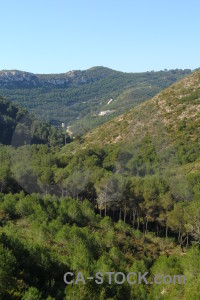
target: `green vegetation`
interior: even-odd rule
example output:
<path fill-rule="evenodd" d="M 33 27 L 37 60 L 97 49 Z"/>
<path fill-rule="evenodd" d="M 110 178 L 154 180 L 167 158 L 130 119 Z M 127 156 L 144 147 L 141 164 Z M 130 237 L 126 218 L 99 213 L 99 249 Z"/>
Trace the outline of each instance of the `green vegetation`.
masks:
<path fill-rule="evenodd" d="M 0 143 L 8 145 L 12 144 L 14 146 L 18 146 L 26 144 L 47 144 L 53 146 L 63 145 L 63 136 L 62 132 L 56 129 L 48 123 L 43 123 L 33 115 L 29 114 L 26 110 L 21 108 L 10 102 L 1 97 L 0 98 L 0 133 L 1 131 L 0 139 Z"/>
<path fill-rule="evenodd" d="M 60 199 L 54 196 L 25 195 L 22 191 L 20 194 L 10 195 L 0 194 L 0 226 L 0 283 L 1 287 L 0 292 L 1 299 L 92 299 L 124 299 L 125 294 L 127 299 L 171 299 L 172 295 L 179 299 L 188 299 L 188 294 L 194 298 L 199 294 L 199 262 L 200 252 L 198 247 L 192 246 L 184 257 L 180 255 L 175 242 L 172 238 L 165 239 L 156 237 L 152 234 L 143 235 L 122 221 L 114 222 L 108 217 L 103 218 L 95 214 L 91 205 L 87 200 L 79 201 L 64 197 Z M 109 284 L 105 276 L 103 285 L 97 285 L 94 281 L 86 282 L 85 286 L 81 283 L 77 285 L 66 285 L 63 280 L 63 275 L 70 271 L 76 274 L 81 271 L 85 277 L 94 276 L 96 272 L 116 272 L 120 271 L 126 274 L 132 271 L 136 272 L 149 273 L 147 278 L 149 282 L 156 275 L 185 275 L 188 281 L 186 285 L 173 284 L 169 285 L 154 285 L 150 287 L 144 284 L 140 285 L 131 285 L 127 283 L 123 285 Z M 164 296 L 161 291 L 165 291 Z"/>
<path fill-rule="evenodd" d="M 62 147 L 48 144 L 26 145 L 15 148 L 7 145 L 1 145 L 0 150 L 0 279 L 0 298 L 5 299 L 160 299 L 198 299 L 200 294 L 199 287 L 200 279 L 199 275 L 200 209 L 200 131 L 200 71 L 197 71 L 147 101 L 68 144 Z M 155 275 L 185 275 L 187 284 L 151 285 L 121 285 L 111 284 L 107 281 L 98 286 L 93 280 L 84 285 L 64 285 L 63 276 L 68 270 L 76 274 L 81 271 L 86 276 L 93 276 L 97 272 L 144 272 L 148 271 L 148 279 L 152 281 Z"/>
<path fill-rule="evenodd" d="M 0 94 L 9 100 L 16 101 L 21 106 L 36 114 L 40 118 L 53 124 L 59 126 L 64 122 L 68 125 L 72 125 L 72 130 L 75 135 L 80 135 L 110 120 L 156 94 L 176 81 L 191 73 L 191 70 L 175 70 L 154 72 L 136 73 L 124 73 L 101 67 L 97 67 L 84 71 L 75 71 L 64 74 L 38 75 L 14 71 L 14 75 L 10 77 L 10 81 L 4 81 L 3 76 L 5 72 L 0 71 Z M 105 116 L 96 116 L 99 111 L 112 110 L 112 114 Z M 114 100 L 111 104 L 107 104 L 110 99 Z M 60 80 L 63 84 L 57 84 Z"/>

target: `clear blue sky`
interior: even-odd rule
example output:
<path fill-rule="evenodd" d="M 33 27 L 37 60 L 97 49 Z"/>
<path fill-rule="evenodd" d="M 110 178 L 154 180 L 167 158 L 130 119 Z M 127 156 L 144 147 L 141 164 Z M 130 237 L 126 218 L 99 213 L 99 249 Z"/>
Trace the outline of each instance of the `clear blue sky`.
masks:
<path fill-rule="evenodd" d="M 85 69 L 95 66 L 104 66 L 123 71 L 132 72 L 177 68 L 195 68 L 200 67 L 200 0 L 188 0 L 15 0 L 0 0 L 1 15 L 0 20 L 0 69 L 16 69 L 39 73 L 59 73 L 77 69 Z"/>

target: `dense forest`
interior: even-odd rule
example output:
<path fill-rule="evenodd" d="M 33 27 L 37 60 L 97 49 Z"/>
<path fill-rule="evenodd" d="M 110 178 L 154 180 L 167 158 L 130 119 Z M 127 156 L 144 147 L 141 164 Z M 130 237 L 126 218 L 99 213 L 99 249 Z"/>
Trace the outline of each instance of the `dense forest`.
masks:
<path fill-rule="evenodd" d="M 134 106 L 153 96 L 176 81 L 191 73 L 191 70 L 174 70 L 154 72 L 134 73 L 125 73 L 102 67 L 96 67 L 83 71 L 73 71 L 63 74 L 36 75 L 29 73 L 17 71 L 0 71 L 0 95 L 4 96 L 9 100 L 17 102 L 21 106 L 36 114 L 40 118 L 53 124 L 59 127 L 63 121 L 67 126 L 72 126 L 72 132 L 76 135 L 81 135 L 128 110 Z M 98 112 L 109 110 L 113 113 L 99 117 Z M 112 103 L 108 104 L 110 99 L 113 99 Z"/>
<path fill-rule="evenodd" d="M 193 299 L 198 299 L 199 292 L 200 252 L 197 246 L 193 245 L 186 250 L 187 254 L 181 256 L 174 237 L 164 238 L 157 237 L 154 233 L 150 232 L 143 235 L 140 230 L 133 229 L 123 221 L 113 222 L 110 217 L 101 217 L 95 214 L 91 204 L 88 200 L 80 201 L 66 197 L 60 198 L 47 195 L 42 197 L 33 194 L 27 196 L 23 192 L 13 195 L 0 195 L 0 226 L 0 280 L 0 295 L 1 299 L 70 299 L 153 299 L 188 299 L 189 295 Z M 75 274 L 81 271 L 85 277 L 93 275 L 97 272 L 122 272 L 127 275 L 130 271 L 148 273 L 148 282 L 156 274 L 172 275 L 183 274 L 187 277 L 187 285 L 172 284 L 168 285 L 132 285 L 126 284 L 122 285 L 110 284 L 106 276 L 102 285 L 97 285 L 93 281 L 82 284 L 66 285 L 63 280 L 63 274 L 70 270 Z"/>
<path fill-rule="evenodd" d="M 189 76 L 169 87 L 154 97 L 81 137 L 77 137 L 64 146 L 54 143 L 26 143 L 14 147 L 3 140 L 0 149 L 0 242 L 0 295 L 1 299 L 158 299 L 199 299 L 200 267 L 200 252 L 199 248 L 200 236 L 200 156 L 200 109 L 200 71 L 196 71 Z M 75 274 L 81 271 L 87 277 L 99 272 L 148 272 L 149 282 L 156 274 L 167 275 L 185 275 L 187 284 L 131 285 L 127 283 L 122 285 L 110 284 L 106 278 L 102 286 L 92 281 L 82 284 L 65 285 L 63 278 L 64 274 L 69 271 Z M 10 110 L 6 105 L 6 116 Z M 16 115 L 11 114 L 11 118 L 16 119 Z"/>

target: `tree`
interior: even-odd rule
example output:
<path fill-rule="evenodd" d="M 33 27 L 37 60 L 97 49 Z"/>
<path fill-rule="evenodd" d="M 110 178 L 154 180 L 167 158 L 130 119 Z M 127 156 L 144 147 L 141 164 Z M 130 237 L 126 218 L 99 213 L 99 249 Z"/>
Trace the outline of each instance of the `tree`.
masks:
<path fill-rule="evenodd" d="M 188 232 L 195 240 L 199 245 L 200 243 L 200 204 L 199 200 L 195 200 L 195 201 L 190 202 L 186 209 L 184 213 L 185 227 L 188 235 Z"/>
<path fill-rule="evenodd" d="M 167 194 L 160 194 L 159 197 L 158 202 L 159 200 L 158 206 L 159 214 L 157 218 L 157 222 L 163 227 L 165 227 L 165 233 L 166 239 L 168 236 L 168 231 L 167 220 L 167 216 L 168 212 L 172 209 L 173 201 L 172 197 L 170 193 L 165 193 Z M 158 236 L 158 233 L 157 234 Z"/>
<path fill-rule="evenodd" d="M 85 171 L 80 169 L 77 169 L 71 173 L 67 178 L 67 179 L 63 181 L 63 187 L 64 185 L 66 195 L 71 197 L 74 198 L 78 199 L 78 197 L 84 190 L 87 186 L 89 182 L 90 176 L 89 171 Z"/>
<path fill-rule="evenodd" d="M 5 147 L 0 146 L 0 160 L 1 164 L 0 173 L 0 191 L 1 193 L 6 190 L 6 186 L 7 186 L 9 181 L 11 177 L 10 162 L 10 156 L 9 152 L 10 148 L 3 146 Z"/>
<path fill-rule="evenodd" d="M 1 245 L 0 246 L 0 298 L 2 299 L 6 299 L 9 295 L 10 292 L 16 288 L 15 270 L 17 265 L 16 259 L 15 258 L 12 253 L 9 249 L 5 248 Z"/>
<path fill-rule="evenodd" d="M 179 202 L 175 204 L 173 210 L 168 213 L 167 222 L 167 226 L 169 227 L 178 234 L 178 241 L 180 245 L 182 250 L 183 250 L 183 245 L 185 241 L 186 231 L 185 224 L 186 226 L 185 217 L 184 219 L 185 213 L 186 208 L 187 210 L 187 203 L 183 202 Z"/>
<path fill-rule="evenodd" d="M 42 293 L 39 292 L 37 288 L 33 287 L 30 287 L 24 294 L 22 298 L 22 300 L 41 300 L 42 298 Z"/>
<path fill-rule="evenodd" d="M 119 209 L 120 211 L 120 219 L 121 217 L 121 213 L 124 194 L 124 193 L 126 186 L 126 179 L 123 178 L 122 175 L 116 174 L 104 177 L 96 187 L 97 198 L 97 202 L 99 206 L 100 211 L 100 215 L 103 208 L 105 212 L 105 217 L 107 214 L 107 210 L 110 209 L 114 210 Z M 124 212 L 127 207 L 124 201 Z"/>

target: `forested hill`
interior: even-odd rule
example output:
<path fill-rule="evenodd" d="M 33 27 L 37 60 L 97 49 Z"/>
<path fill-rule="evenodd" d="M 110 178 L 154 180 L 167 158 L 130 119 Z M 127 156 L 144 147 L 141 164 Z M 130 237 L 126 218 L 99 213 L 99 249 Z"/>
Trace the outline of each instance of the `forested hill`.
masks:
<path fill-rule="evenodd" d="M 122 300 L 126 299 L 199 299 L 200 261 L 200 187 L 200 70 L 166 89 L 155 97 L 61 148 L 44 145 L 31 145 L 16 148 L 0 145 L 0 288 L 0 299 L 59 299 L 72 300 L 81 299 Z M 122 272 L 126 274 L 132 271 L 143 274 L 148 271 L 147 277 L 149 284 L 122 284 L 110 283 L 106 277 L 102 285 L 97 285 L 93 280 L 80 285 L 73 284 L 65 285 L 63 281 L 64 273 L 70 271 L 76 276 L 81 271 L 85 276 L 95 276 L 96 272 Z M 151 283 L 154 277 L 159 274 L 165 278 L 169 275 L 185 275 L 186 283 L 162 281 L 160 285 Z M 6 115 L 13 117 L 12 109 L 6 108 Z"/>
<path fill-rule="evenodd" d="M 165 141 L 168 146 L 169 142 L 174 143 L 180 143 L 182 140 L 182 144 L 186 149 L 186 143 L 190 148 L 194 148 L 194 142 L 199 139 L 200 119 L 200 71 L 198 70 L 180 81 L 174 84 L 158 94 L 156 96 L 114 119 L 88 133 L 84 139 L 84 145 L 90 146 L 93 144 L 102 146 L 109 145 L 126 144 L 137 140 L 141 141 L 144 137 L 148 135 L 157 143 Z M 165 146 L 161 144 L 162 148 Z"/>
<path fill-rule="evenodd" d="M 35 116 L 30 114 L 26 109 L 18 107 L 18 106 L 8 101 L 0 96 L 0 143 L 7 145 L 20 146 L 26 144 L 47 144 L 52 146 L 59 145 L 63 145 L 63 135 L 60 131 L 53 127 L 49 124 L 40 122 Z"/>
<path fill-rule="evenodd" d="M 4 70 L 0 72 L 0 94 L 9 100 L 16 101 L 23 107 L 34 113 L 44 120 L 60 126 L 61 122 L 65 122 L 67 126 L 72 125 L 72 131 L 76 134 L 81 134 L 107 121 L 120 114 L 141 102 L 152 97 L 156 94 L 176 81 L 191 73 L 191 70 L 174 70 L 154 72 L 134 73 L 125 73 L 116 71 L 102 67 L 94 67 L 84 71 L 73 71 L 62 74 L 35 74 L 13 70 L 9 71 Z M 108 111 L 106 115 L 99 115 L 99 113 Z"/>
<path fill-rule="evenodd" d="M 115 201 L 111 196 L 109 204 L 108 196 L 106 200 L 107 210 L 112 209 L 123 209 L 123 204 L 126 213 L 131 210 L 134 201 L 141 201 L 141 197 L 143 197 L 142 209 L 145 216 L 147 210 L 150 215 L 151 220 L 155 219 L 154 213 L 157 214 L 159 210 L 159 203 L 162 192 L 175 201 L 185 201 L 198 198 L 200 189 L 200 148 L 200 70 L 194 73 L 168 88 L 150 100 L 140 105 L 90 132 L 79 140 L 74 142 L 63 148 L 59 156 L 63 161 L 66 156 L 67 166 L 67 170 L 72 170 L 78 167 L 82 169 L 89 168 L 93 179 L 100 175 L 105 178 L 102 186 L 106 187 L 107 177 L 107 172 L 113 174 L 115 180 L 115 176 L 121 176 L 124 180 L 130 178 L 136 186 L 133 203 L 129 198 L 125 196 L 124 200 L 118 199 L 116 185 L 115 188 Z M 96 166 L 105 172 L 97 171 Z M 99 200 L 104 201 L 99 195 Z M 163 183 L 163 189 L 159 190 Z"/>

